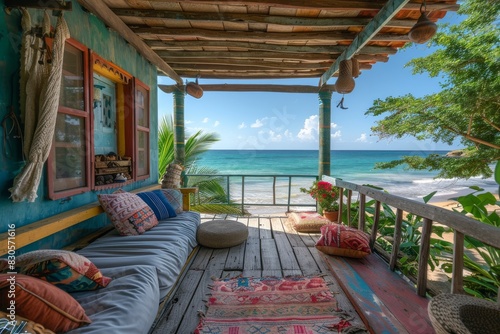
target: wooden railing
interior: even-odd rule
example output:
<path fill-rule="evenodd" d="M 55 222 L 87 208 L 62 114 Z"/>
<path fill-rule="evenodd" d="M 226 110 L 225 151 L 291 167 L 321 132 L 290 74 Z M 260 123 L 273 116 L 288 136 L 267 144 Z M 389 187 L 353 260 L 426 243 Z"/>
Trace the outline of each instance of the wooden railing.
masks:
<path fill-rule="evenodd" d="M 403 213 L 412 213 L 423 218 L 422 234 L 418 262 L 417 293 L 421 296 L 425 296 L 427 291 L 427 284 L 428 262 L 430 254 L 430 242 L 433 224 L 438 223 L 454 229 L 453 254 L 453 269 L 451 275 L 451 293 L 463 293 L 464 249 L 464 236 L 469 236 L 500 250 L 500 228 L 489 225 L 453 211 L 393 195 L 370 187 L 359 185 L 323 175 L 323 180 L 329 181 L 341 189 L 339 203 L 341 212 L 344 205 L 351 207 L 351 198 L 354 192 L 359 193 L 359 214 L 358 229 L 365 231 L 365 210 L 368 197 L 376 201 L 370 240 L 370 245 L 373 250 L 378 231 L 381 206 L 383 203 L 397 209 L 394 236 L 392 246 L 392 251 L 390 255 L 389 266 L 391 270 L 395 270 L 401 241 Z M 347 210 L 347 221 L 343 223 L 349 225 L 353 224 L 349 210 Z M 347 197 L 344 204 L 344 189 L 347 189 Z"/>

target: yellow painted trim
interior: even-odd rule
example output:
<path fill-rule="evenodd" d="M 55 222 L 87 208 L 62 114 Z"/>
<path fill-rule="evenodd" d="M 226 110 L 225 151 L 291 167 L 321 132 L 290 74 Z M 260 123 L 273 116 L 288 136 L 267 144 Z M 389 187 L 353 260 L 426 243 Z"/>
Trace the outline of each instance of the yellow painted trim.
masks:
<path fill-rule="evenodd" d="M 91 218 L 95 217 L 104 212 L 98 201 L 67 211 L 15 229 L 15 238 L 11 239 L 11 241 L 15 242 L 15 248 L 18 249 L 40 240 L 46 237 L 59 232 L 84 221 Z M 0 234 L 0 254 L 3 255 L 8 253 L 9 239 L 8 232 Z M 133 190 L 130 192 L 134 193 L 159 189 L 161 185 L 157 184 Z"/>
<path fill-rule="evenodd" d="M 183 210 L 185 211 L 189 211 L 190 209 L 190 198 L 189 194 L 193 193 L 193 194 L 198 192 L 198 188 L 194 187 L 189 187 L 191 188 L 179 188 L 183 196 Z"/>

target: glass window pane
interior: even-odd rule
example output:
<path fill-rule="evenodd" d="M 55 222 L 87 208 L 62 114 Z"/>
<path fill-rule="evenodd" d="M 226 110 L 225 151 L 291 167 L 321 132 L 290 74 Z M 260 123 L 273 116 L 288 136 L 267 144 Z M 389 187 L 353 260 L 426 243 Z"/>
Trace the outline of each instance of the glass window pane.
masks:
<path fill-rule="evenodd" d="M 55 153 L 55 166 L 54 191 L 66 190 L 81 187 L 86 185 L 86 158 L 85 135 L 85 123 L 83 118 L 60 113 L 57 117 L 56 128 L 54 137 Z"/>
<path fill-rule="evenodd" d="M 140 176 L 149 174 L 149 132 L 137 131 L 137 159 L 138 157 L 137 166 L 137 175 Z"/>
<path fill-rule="evenodd" d="M 149 127 L 148 111 L 146 91 L 140 87 L 138 87 L 136 91 L 136 110 L 137 124 L 140 126 L 145 127 Z"/>
<path fill-rule="evenodd" d="M 61 84 L 60 105 L 74 109 L 83 110 L 85 109 L 84 92 L 84 75 L 83 52 L 71 45 L 67 44 L 66 43 L 65 48 L 63 64 L 63 75 Z"/>

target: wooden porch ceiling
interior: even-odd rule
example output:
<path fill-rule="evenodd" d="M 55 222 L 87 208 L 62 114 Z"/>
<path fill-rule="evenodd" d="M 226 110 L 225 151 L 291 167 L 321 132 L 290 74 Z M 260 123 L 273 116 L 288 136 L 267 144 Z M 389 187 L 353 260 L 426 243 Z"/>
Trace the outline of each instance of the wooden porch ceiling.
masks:
<path fill-rule="evenodd" d="M 420 16 L 421 0 L 309 0 L 305 1 L 271 0 L 238 1 L 228 0 L 187 0 L 183 1 L 153 0 L 148 1 L 138 0 L 78 0 L 80 4 L 120 34 L 161 71 L 182 85 L 183 78 L 246 79 L 319 78 L 319 86 L 326 84 L 329 78 L 336 75 L 338 60 L 357 56 L 361 71 L 368 70 L 377 62 L 386 62 L 389 55 L 394 54 L 409 41 L 407 34 Z M 458 10 L 457 0 L 427 0 L 426 11 L 430 20 L 435 22 L 444 17 L 447 11 Z"/>

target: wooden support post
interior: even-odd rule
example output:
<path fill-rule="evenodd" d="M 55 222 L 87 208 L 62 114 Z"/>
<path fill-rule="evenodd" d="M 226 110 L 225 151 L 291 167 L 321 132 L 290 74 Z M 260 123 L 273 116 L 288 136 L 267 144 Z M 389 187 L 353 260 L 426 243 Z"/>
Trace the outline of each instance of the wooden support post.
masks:
<path fill-rule="evenodd" d="M 185 95 L 183 90 L 180 89 L 173 92 L 174 98 L 174 160 L 178 163 L 185 165 L 185 140 L 184 117 L 184 100 Z"/>
<path fill-rule="evenodd" d="M 343 188 L 339 188 L 340 193 L 339 196 L 339 214 L 337 223 L 340 224 L 342 224 L 342 220 L 343 202 Z"/>
<path fill-rule="evenodd" d="M 352 198 L 351 200 L 352 194 L 352 190 L 348 190 L 347 201 L 346 205 L 347 207 L 347 215 L 346 215 L 349 228 L 350 227 L 352 227 L 351 216 L 351 206 Z"/>
<path fill-rule="evenodd" d="M 380 218 L 381 202 L 380 201 L 376 201 L 375 207 L 375 211 L 373 219 L 373 224 L 370 238 L 370 242 L 369 246 L 372 251 L 373 252 L 376 240 L 378 229 L 379 222 Z"/>
<path fill-rule="evenodd" d="M 366 195 L 364 194 L 360 194 L 360 203 L 358 213 L 358 229 L 362 231 L 365 231 L 365 219 L 366 199 Z"/>
<path fill-rule="evenodd" d="M 319 175 L 320 179 L 323 175 L 330 175 L 331 171 L 331 166 L 330 162 L 331 158 L 331 139 L 330 141 L 331 133 L 331 99 L 332 95 L 331 91 L 320 91 L 319 94 L 320 103 L 319 114 Z"/>
<path fill-rule="evenodd" d="M 464 258 L 463 260 L 464 254 L 464 234 L 456 230 L 455 230 L 454 234 L 453 257 L 452 280 L 451 289 L 451 293 L 463 293 L 463 276 Z"/>
<path fill-rule="evenodd" d="M 392 272 L 393 271 L 394 271 L 397 264 L 399 250 L 401 241 L 402 233 L 402 226 L 403 210 L 401 209 L 397 209 L 396 216 L 394 235 L 392 254 L 391 254 L 389 266 Z"/>
<path fill-rule="evenodd" d="M 428 261 L 430 253 L 430 238 L 432 230 L 432 220 L 424 217 L 423 222 L 421 242 L 418 266 L 417 290 L 417 294 L 420 296 L 425 297 L 427 288 L 427 277 Z"/>

